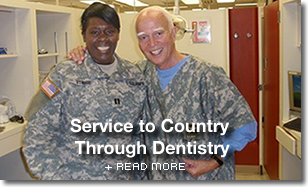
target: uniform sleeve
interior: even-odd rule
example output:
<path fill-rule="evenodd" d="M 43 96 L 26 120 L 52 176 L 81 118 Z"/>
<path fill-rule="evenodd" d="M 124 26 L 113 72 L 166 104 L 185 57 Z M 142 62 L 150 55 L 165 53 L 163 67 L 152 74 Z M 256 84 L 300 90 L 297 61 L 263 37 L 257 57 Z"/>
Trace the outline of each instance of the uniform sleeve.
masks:
<path fill-rule="evenodd" d="M 217 114 L 219 121 L 225 124 L 229 122 L 228 131 L 232 131 L 255 121 L 254 117 L 248 104 L 244 98 L 236 87 L 226 75 L 222 68 L 217 68 L 213 74 L 214 86 L 214 95 L 215 111 Z"/>
<path fill-rule="evenodd" d="M 223 140 L 223 146 L 226 147 L 229 145 L 229 147 L 227 155 L 224 158 L 223 156 L 224 161 L 230 154 L 234 153 L 234 151 L 241 151 L 247 144 L 255 139 L 257 135 L 257 124 L 255 120 L 254 122 L 250 123 L 239 128 L 233 131 L 228 131 L 224 137 L 222 138 Z M 218 152 L 218 154 L 223 155 L 223 153 L 221 149 L 219 149 Z"/>
<path fill-rule="evenodd" d="M 31 175 L 32 174 L 37 178 L 46 180 L 57 179 L 65 179 L 67 174 L 64 171 L 65 169 L 63 160 L 61 158 L 61 149 L 64 149 L 61 145 L 61 132 L 59 128 L 61 123 L 61 119 L 63 95 L 61 91 L 62 83 L 59 74 L 53 70 L 49 76 L 55 85 L 59 86 L 60 91 L 53 98 L 46 97 L 45 93 L 41 90 L 35 95 L 30 104 L 27 111 L 28 123 L 25 128 L 22 151 Z"/>

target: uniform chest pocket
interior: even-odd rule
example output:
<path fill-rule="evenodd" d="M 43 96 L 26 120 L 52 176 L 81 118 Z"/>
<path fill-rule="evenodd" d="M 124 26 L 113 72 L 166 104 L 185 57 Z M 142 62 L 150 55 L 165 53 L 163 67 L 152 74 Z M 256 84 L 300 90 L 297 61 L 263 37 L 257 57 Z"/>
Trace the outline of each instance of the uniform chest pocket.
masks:
<path fill-rule="evenodd" d="M 124 106 L 128 107 L 132 109 L 135 108 L 139 108 L 143 102 L 145 98 L 146 88 L 144 84 L 131 80 L 122 80 L 114 83 L 110 83 L 108 87 L 108 90 L 110 93 L 111 98 L 113 107 L 124 107 Z"/>
<path fill-rule="evenodd" d="M 98 104 L 95 98 L 98 92 L 98 86 L 96 82 L 86 80 L 82 81 L 76 80 L 75 81 L 71 81 L 67 82 L 66 88 L 65 92 L 67 93 L 68 97 L 66 101 L 64 101 L 68 104 L 66 105 L 67 107 L 70 111 L 74 111 L 79 113 L 86 110 L 91 110 L 92 106 L 97 106 Z"/>
<path fill-rule="evenodd" d="M 186 123 L 188 127 L 184 133 L 184 140 L 187 141 L 196 141 L 198 145 L 199 144 L 203 144 L 207 142 L 209 138 L 209 133 L 208 129 L 210 129 L 209 126 L 208 121 L 205 116 L 201 111 L 194 111 L 192 110 L 186 114 L 186 119 L 185 123 Z"/>

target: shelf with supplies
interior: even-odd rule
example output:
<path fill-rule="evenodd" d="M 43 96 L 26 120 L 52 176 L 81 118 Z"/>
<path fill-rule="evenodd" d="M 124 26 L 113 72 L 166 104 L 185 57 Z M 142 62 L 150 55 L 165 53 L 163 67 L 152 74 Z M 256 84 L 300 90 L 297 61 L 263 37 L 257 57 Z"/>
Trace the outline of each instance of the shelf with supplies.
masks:
<path fill-rule="evenodd" d="M 0 50 L 5 48 L 0 53 L 0 96 L 6 96 L 14 103 L 18 114 L 24 115 L 29 102 L 39 87 L 39 78 L 43 79 L 54 65 L 63 60 L 69 50 L 75 46 L 82 45 L 80 26 L 80 16 L 84 10 L 68 7 L 58 6 L 20 0 L 0 0 Z M 22 180 L 28 180 L 29 176 L 24 167 L 23 161 L 20 156 L 19 150 L 22 146 L 23 132 L 27 122 L 21 123 L 14 123 L 0 124 L 0 160 L 0 176 L 5 180 L 15 179 Z M 2 176 L 9 176 L 7 178 Z"/>
<path fill-rule="evenodd" d="M 49 53 L 47 54 L 38 54 L 38 58 L 52 57 L 56 57 L 59 56 L 59 53 Z"/>
<path fill-rule="evenodd" d="M 11 58 L 15 58 L 18 57 L 18 54 L 1 54 L 0 57 L 0 59 L 4 59 L 9 58 L 7 59 Z"/>
<path fill-rule="evenodd" d="M 6 96 L 14 102 L 18 113 L 23 114 L 29 101 L 34 93 L 35 89 L 33 85 L 34 66 L 34 59 L 35 57 L 33 41 L 34 37 L 31 26 L 31 9 L 29 6 L 25 6 L 24 2 L 9 0 L 11 1 L 4 0 L 0 0 L 0 24 L 1 22 L 0 31 L 1 34 L 0 39 L 0 48 L 1 52 L 0 57 L 0 96 Z"/>
<path fill-rule="evenodd" d="M 72 29 L 71 25 L 72 19 L 71 13 L 63 11 L 47 9 L 43 7 L 37 7 L 36 9 L 36 13 L 37 45 L 37 49 L 39 54 L 37 55 L 38 59 L 38 83 L 40 83 L 44 75 L 42 77 L 41 72 L 49 72 L 51 68 L 59 62 L 63 60 L 68 52 L 70 45 L 69 45 Z"/>
<path fill-rule="evenodd" d="M 0 157 L 1 157 L 20 148 L 22 145 L 23 135 L 23 131 L 27 123 L 27 121 L 24 121 L 24 123 L 8 122 L 10 123 L 0 124 L 0 129 L 1 127 L 3 128 L 4 126 L 4 130 L 1 132 L 0 133 L 0 145 L 6 145 L 4 146 L 0 146 Z"/>
<path fill-rule="evenodd" d="M 12 53 L 16 53 L 17 45 L 16 47 L 17 41 L 18 29 L 19 25 L 15 24 L 15 20 L 20 10 L 17 8 L 11 8 L 3 6 L 0 5 L 0 23 L 4 23 L 3 24 L 0 28 L 0 34 L 1 32 L 0 41 L 0 47 L 1 55 L 5 54 L 4 55 Z M 24 9 L 20 11 L 26 11 L 28 10 Z M 6 50 L 10 49 L 9 50 L 9 51 Z"/>

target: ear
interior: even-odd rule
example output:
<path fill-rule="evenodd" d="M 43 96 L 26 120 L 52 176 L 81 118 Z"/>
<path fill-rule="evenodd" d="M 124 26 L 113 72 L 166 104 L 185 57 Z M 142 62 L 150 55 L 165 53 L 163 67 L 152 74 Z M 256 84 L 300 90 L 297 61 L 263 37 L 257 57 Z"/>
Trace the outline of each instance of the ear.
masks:
<path fill-rule="evenodd" d="M 171 35 L 174 42 L 176 39 L 177 26 L 176 28 L 175 25 L 172 29 L 172 32 Z"/>

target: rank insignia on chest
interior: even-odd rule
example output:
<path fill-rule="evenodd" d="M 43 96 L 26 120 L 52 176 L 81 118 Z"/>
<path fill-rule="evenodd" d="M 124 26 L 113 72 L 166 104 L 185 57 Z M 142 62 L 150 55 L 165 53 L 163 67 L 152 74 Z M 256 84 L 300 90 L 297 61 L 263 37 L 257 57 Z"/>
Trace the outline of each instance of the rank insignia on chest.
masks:
<path fill-rule="evenodd" d="M 46 78 L 43 82 L 40 87 L 43 92 L 50 98 L 51 98 L 56 95 L 59 91 L 59 88 L 48 78 Z"/>
<path fill-rule="evenodd" d="M 122 104 L 120 98 L 114 98 L 112 104 L 113 102 L 113 107 L 120 107 Z"/>
<path fill-rule="evenodd" d="M 115 98 L 114 101 L 115 106 L 116 105 L 120 105 L 120 99 L 119 98 Z"/>
<path fill-rule="evenodd" d="M 185 132 L 185 139 L 188 140 L 197 140 L 199 135 L 199 133 L 197 132 L 192 132 L 191 133 L 192 129 L 197 129 L 192 127 L 194 126 L 192 125 L 196 125 L 193 123 L 189 123 L 188 127 L 190 128 Z"/>

